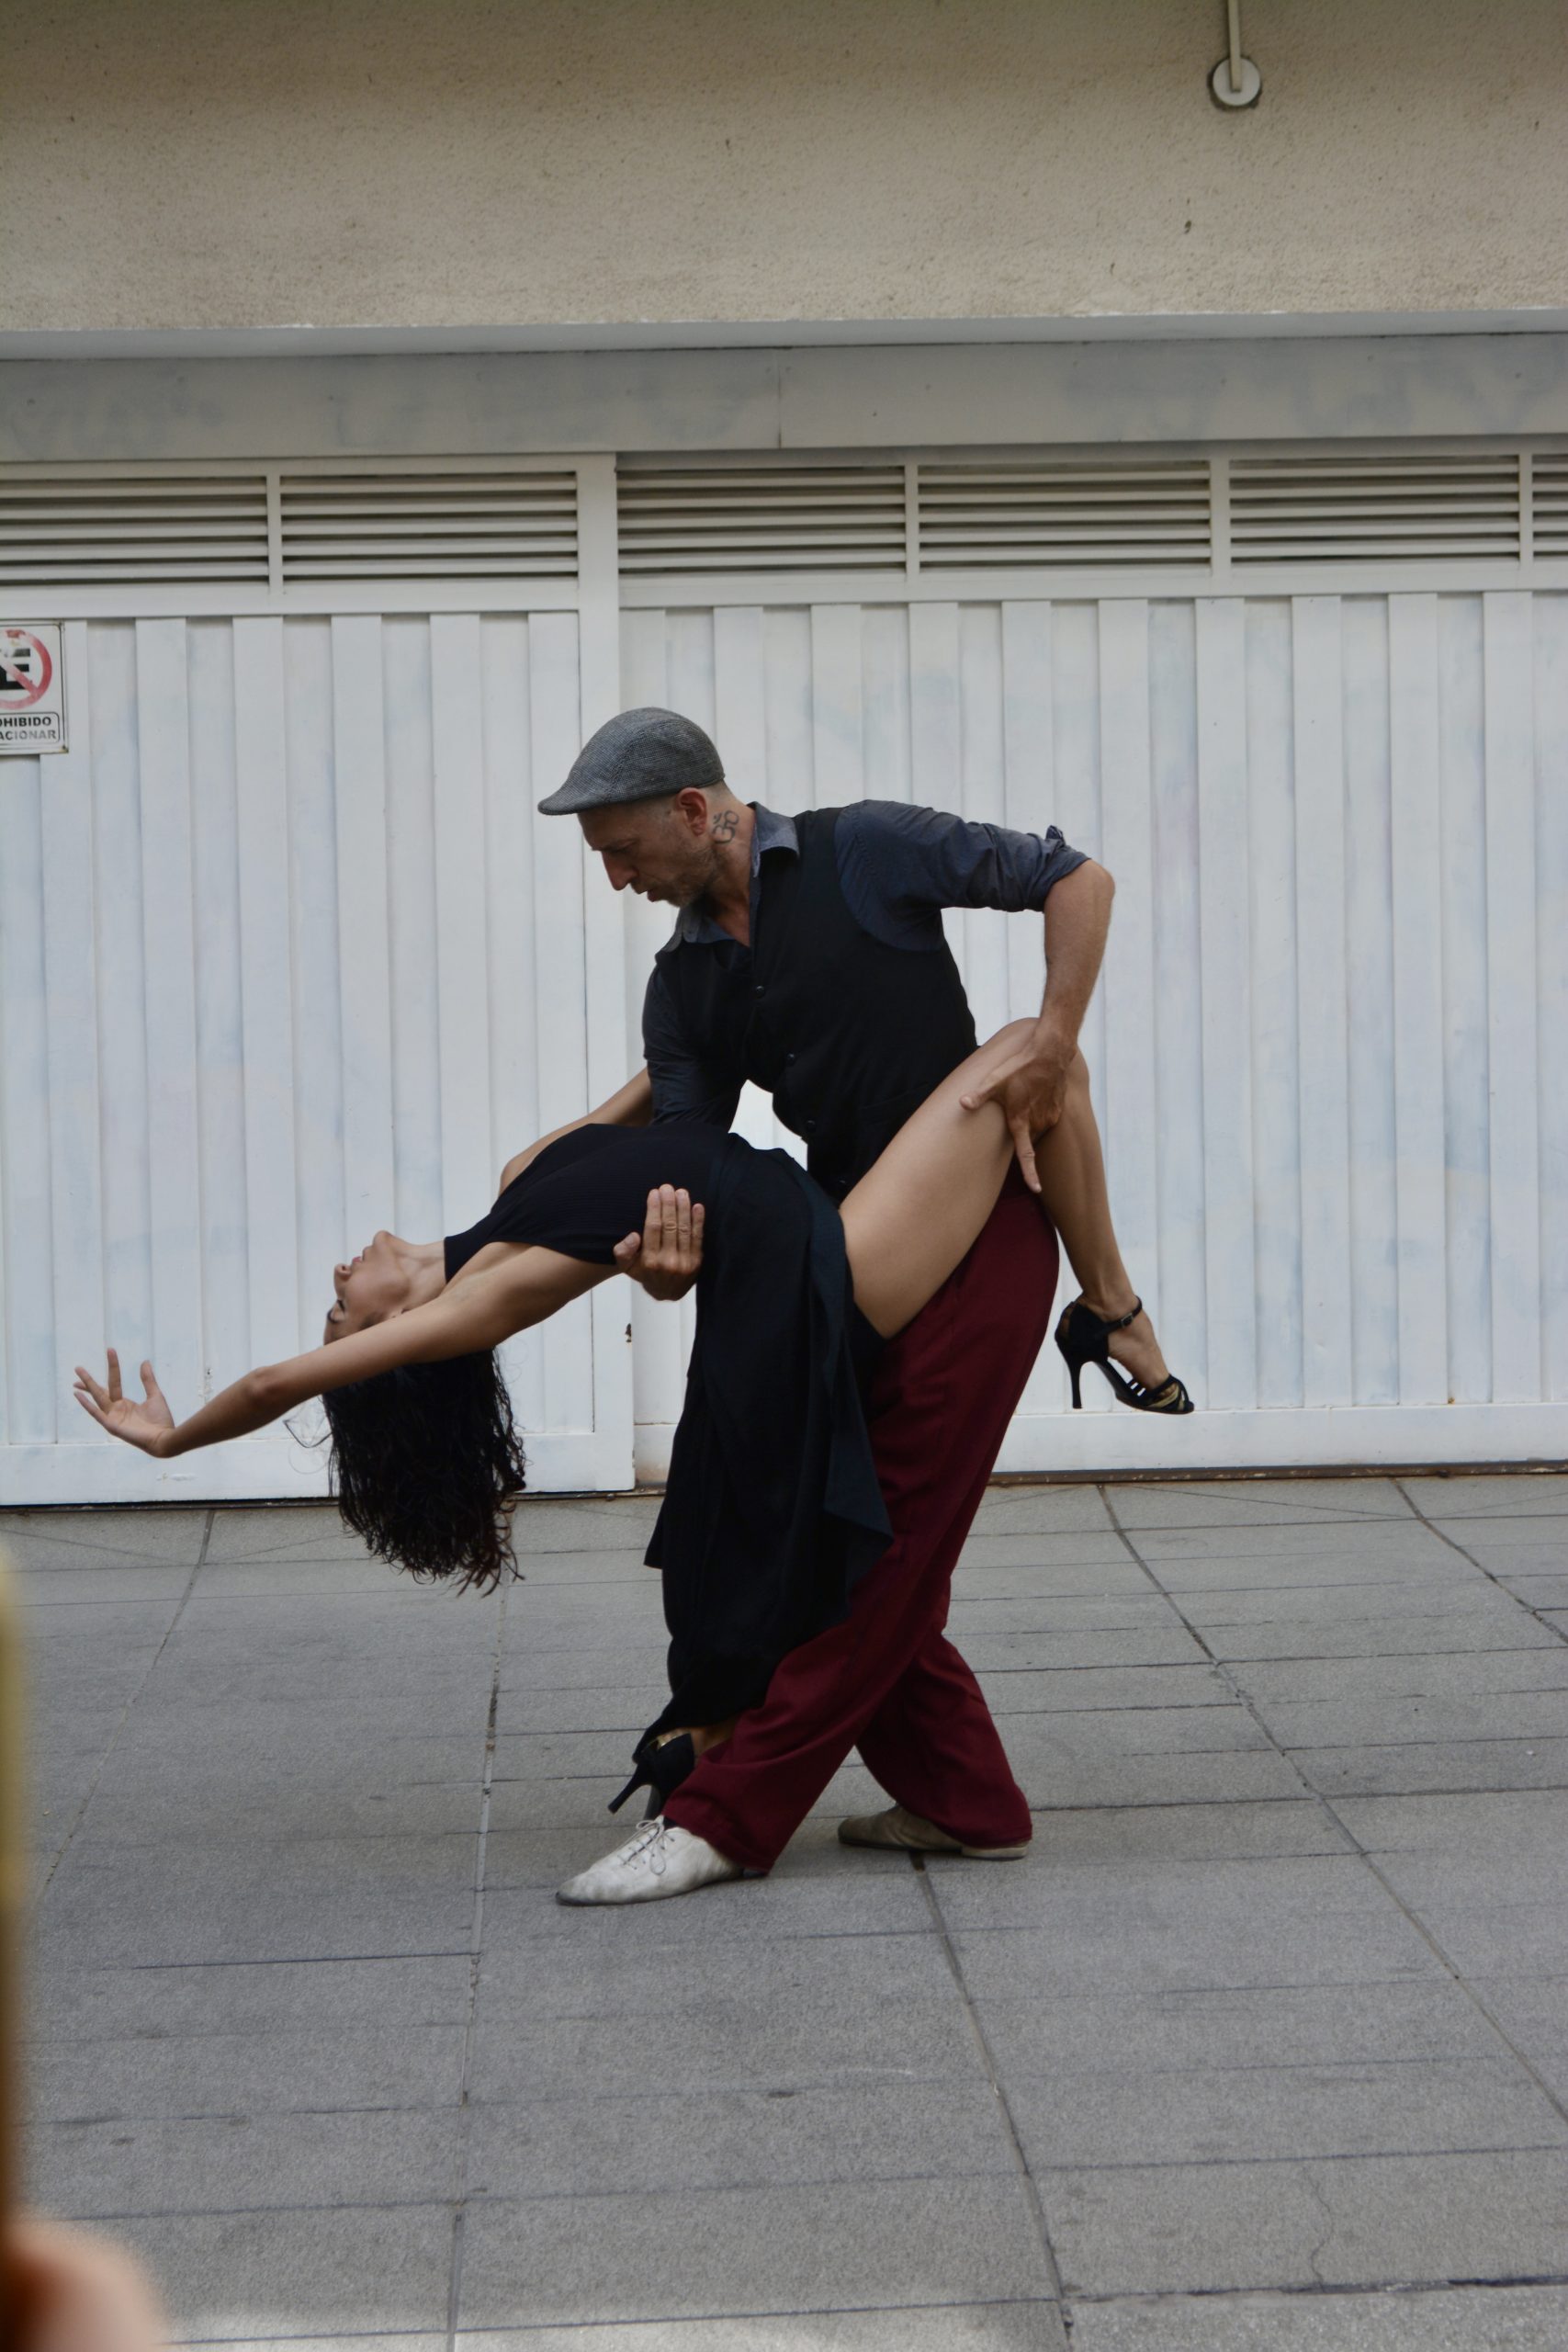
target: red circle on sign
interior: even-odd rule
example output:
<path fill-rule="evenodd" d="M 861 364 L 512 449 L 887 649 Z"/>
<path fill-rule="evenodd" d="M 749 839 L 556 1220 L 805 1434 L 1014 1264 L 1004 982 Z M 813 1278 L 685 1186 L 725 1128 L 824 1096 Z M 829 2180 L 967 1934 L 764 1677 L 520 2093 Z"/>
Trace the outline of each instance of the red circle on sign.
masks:
<path fill-rule="evenodd" d="M 0 707 L 9 710 L 25 710 L 39 701 L 47 693 L 52 679 L 53 664 L 48 647 L 37 637 L 26 632 L 6 632 L 6 639 L 13 644 L 17 640 L 34 650 L 39 661 L 39 675 L 35 681 L 26 682 L 10 668 L 4 647 L 0 644 L 0 662 L 6 673 L 0 682 Z"/>

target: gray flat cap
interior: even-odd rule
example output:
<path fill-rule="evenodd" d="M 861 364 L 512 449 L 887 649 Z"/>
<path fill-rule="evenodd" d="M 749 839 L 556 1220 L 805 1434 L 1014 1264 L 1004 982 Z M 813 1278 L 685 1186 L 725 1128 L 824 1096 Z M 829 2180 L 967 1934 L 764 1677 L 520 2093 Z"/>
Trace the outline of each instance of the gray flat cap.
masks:
<path fill-rule="evenodd" d="M 708 735 L 695 723 L 675 712 L 653 706 L 624 711 L 604 724 L 583 746 L 562 786 L 537 804 L 541 813 L 579 813 L 592 808 L 674 794 L 690 786 L 707 787 L 723 784 L 724 775 L 718 753 Z"/>

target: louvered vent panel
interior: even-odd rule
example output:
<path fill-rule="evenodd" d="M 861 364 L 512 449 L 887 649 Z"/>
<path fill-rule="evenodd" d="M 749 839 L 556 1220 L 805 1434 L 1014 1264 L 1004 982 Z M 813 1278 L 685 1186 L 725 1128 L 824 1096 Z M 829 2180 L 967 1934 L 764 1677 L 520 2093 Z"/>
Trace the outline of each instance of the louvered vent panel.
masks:
<path fill-rule="evenodd" d="M 904 571 L 906 543 L 905 473 L 902 465 L 741 470 L 682 469 L 623 465 L 617 481 L 622 572 L 696 575 L 723 571 L 799 570 Z"/>
<path fill-rule="evenodd" d="M 1207 563 L 1211 548 L 1209 468 L 1206 461 L 1120 461 L 1111 458 L 1083 461 L 931 462 L 918 468 L 920 571 L 1000 565 L 1089 566 Z"/>
<path fill-rule="evenodd" d="M 1493 557 L 1517 558 L 1520 542 L 1519 458 L 1514 452 L 1494 454 L 1286 458 L 1235 460 L 1231 471 L 1231 541 L 1235 564 Z"/>
<path fill-rule="evenodd" d="M 478 469 L 470 472 L 284 475 L 281 481 L 282 555 L 284 582 L 413 578 L 439 580 L 572 575 L 578 567 L 576 480 L 573 472 L 495 472 Z"/>
<path fill-rule="evenodd" d="M 1533 462 L 1533 498 L 1534 549 L 1539 556 L 1568 557 L 1568 450 L 1536 454 Z"/>
<path fill-rule="evenodd" d="M 100 583 L 216 581 L 266 581 L 268 567 L 266 492 L 265 477 L 27 477 L 0 478 L 0 582 L 89 586 Z"/>

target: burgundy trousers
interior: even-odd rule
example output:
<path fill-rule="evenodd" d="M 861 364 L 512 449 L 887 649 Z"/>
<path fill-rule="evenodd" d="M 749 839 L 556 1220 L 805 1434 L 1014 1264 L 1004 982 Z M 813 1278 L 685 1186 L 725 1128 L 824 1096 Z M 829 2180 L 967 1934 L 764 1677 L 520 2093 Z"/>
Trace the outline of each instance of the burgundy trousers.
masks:
<path fill-rule="evenodd" d="M 741 1715 L 731 1739 L 707 1754 L 665 1805 L 665 1815 L 750 1870 L 768 1870 L 854 1747 L 891 1797 L 967 1845 L 1021 1844 L 1032 1836 L 1031 1817 L 973 1672 L 944 1635 L 952 1576 L 1011 1418 L 1048 1329 L 1059 1261 L 1055 1232 L 1014 1167 L 987 1225 L 954 1273 L 879 1359 L 870 1399 L 869 1430 L 895 1540 L 856 1589 L 848 1619 L 796 1648 L 775 1669 L 763 1704 Z"/>

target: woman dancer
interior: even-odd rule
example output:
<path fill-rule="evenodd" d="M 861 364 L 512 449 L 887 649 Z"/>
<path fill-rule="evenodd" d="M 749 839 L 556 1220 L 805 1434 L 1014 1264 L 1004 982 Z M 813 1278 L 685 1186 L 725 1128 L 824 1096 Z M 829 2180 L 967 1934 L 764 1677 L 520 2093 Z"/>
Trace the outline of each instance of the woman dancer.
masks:
<path fill-rule="evenodd" d="M 334 1295 L 320 1348 L 247 1374 L 179 1423 L 143 1363 L 144 1402 L 125 1398 L 112 1351 L 105 1385 L 78 1366 L 77 1399 L 106 1430 L 160 1458 L 248 1434 L 319 1394 L 326 1404 L 341 1514 L 374 1549 L 416 1574 L 490 1586 L 513 1564 L 508 1504 L 524 1488 L 524 1461 L 493 1350 L 605 1280 L 635 1244 L 639 1215 L 675 1226 L 674 1258 L 700 1256 L 697 1332 L 665 1501 L 648 1556 L 663 1570 L 672 1701 L 637 1747 L 638 1778 L 666 1794 L 705 1741 L 761 1696 L 779 1657 L 844 1612 L 852 1590 L 890 1536 L 861 1410 L 860 1381 L 880 1344 L 909 1321 L 958 1264 L 990 1214 L 1012 1153 L 1000 1105 L 964 1109 L 964 1099 L 1031 1026 L 1014 1023 L 951 1074 L 837 1209 L 792 1159 L 696 1121 L 638 1128 L 580 1122 L 518 1157 L 487 1217 L 443 1244 L 411 1245 L 385 1233 L 333 1272 Z"/>

